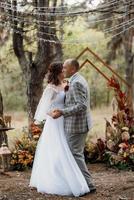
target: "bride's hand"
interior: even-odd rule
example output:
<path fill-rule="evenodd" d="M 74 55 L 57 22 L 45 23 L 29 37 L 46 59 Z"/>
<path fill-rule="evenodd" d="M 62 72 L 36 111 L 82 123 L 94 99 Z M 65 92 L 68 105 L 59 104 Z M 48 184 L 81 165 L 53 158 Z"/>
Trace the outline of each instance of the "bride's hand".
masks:
<path fill-rule="evenodd" d="M 53 110 L 52 112 L 48 113 L 51 117 L 55 119 L 61 116 L 62 114 L 62 112 L 61 111 L 57 109 L 58 110 Z"/>
<path fill-rule="evenodd" d="M 54 114 L 54 112 L 52 111 L 48 113 L 47 114 L 53 118 Z"/>

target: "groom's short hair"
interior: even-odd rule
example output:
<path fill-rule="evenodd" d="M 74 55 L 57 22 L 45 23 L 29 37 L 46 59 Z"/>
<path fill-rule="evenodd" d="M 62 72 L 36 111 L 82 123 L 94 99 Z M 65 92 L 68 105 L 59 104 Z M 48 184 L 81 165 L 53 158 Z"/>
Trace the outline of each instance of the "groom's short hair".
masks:
<path fill-rule="evenodd" d="M 79 70 L 79 62 L 75 59 L 68 59 L 67 62 L 72 66 L 74 66 L 76 70 Z"/>

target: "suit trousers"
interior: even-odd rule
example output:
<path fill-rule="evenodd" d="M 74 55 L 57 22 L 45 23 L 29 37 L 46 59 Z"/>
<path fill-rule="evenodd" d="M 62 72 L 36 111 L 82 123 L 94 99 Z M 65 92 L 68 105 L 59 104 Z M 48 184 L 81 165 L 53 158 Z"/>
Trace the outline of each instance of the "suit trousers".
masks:
<path fill-rule="evenodd" d="M 92 182 L 92 178 L 90 172 L 89 172 L 85 162 L 84 154 L 84 150 L 85 142 L 87 135 L 87 133 L 83 134 L 76 134 L 66 133 L 66 136 L 68 144 L 73 155 L 83 175 L 84 176 L 89 187 L 90 188 L 94 187 L 93 183 Z"/>

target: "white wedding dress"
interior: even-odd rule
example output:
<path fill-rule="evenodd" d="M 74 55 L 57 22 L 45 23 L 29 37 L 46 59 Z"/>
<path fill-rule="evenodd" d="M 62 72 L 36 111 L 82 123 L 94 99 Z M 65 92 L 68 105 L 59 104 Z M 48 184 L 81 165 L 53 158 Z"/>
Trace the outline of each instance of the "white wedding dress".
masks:
<path fill-rule="evenodd" d="M 30 182 L 30 187 L 36 187 L 38 192 L 51 194 L 64 195 L 71 196 L 69 195 L 79 196 L 89 192 L 89 188 L 86 181 L 77 164 L 71 152 L 67 143 L 64 131 L 64 119 L 62 116 L 58 119 L 54 119 L 48 115 L 46 115 L 47 111 L 56 108 L 64 108 L 64 98 L 65 96 L 64 91 L 58 91 L 50 85 L 48 85 L 43 94 L 39 104 L 35 115 L 35 119 L 39 120 L 43 120 L 45 116 L 46 121 L 41 135 L 38 142 L 35 155 L 32 171 Z"/>

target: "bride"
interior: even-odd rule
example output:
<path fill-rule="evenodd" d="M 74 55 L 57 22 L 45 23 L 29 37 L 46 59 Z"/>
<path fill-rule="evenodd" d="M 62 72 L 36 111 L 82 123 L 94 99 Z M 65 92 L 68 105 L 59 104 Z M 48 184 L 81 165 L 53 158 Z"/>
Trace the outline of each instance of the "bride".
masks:
<path fill-rule="evenodd" d="M 61 63 L 52 63 L 49 68 L 48 83 L 47 87 L 44 91 L 37 108 L 34 119 L 37 121 L 41 121 L 46 120 L 43 130 L 38 142 L 35 154 L 31 176 L 30 181 L 30 187 L 36 187 L 38 192 L 51 194 L 64 195 L 71 196 L 69 195 L 79 196 L 83 195 L 89 192 L 89 188 L 86 181 L 75 160 L 71 152 L 67 143 L 64 131 L 64 120 L 63 116 L 56 119 L 53 119 L 48 113 L 55 108 L 59 108 L 60 109 L 64 107 L 64 100 L 65 94 L 64 89 L 65 85 L 64 81 L 64 76 L 62 71 L 63 67 Z"/>

